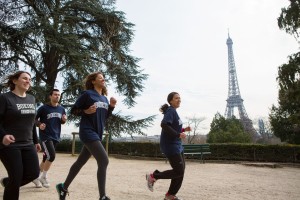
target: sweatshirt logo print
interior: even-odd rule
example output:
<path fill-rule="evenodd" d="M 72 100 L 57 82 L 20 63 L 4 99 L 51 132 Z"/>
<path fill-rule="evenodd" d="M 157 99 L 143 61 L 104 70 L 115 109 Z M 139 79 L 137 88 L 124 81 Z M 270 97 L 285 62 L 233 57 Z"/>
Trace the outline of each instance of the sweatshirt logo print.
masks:
<path fill-rule="evenodd" d="M 62 115 L 61 113 L 53 112 L 55 113 L 51 113 L 47 114 L 47 119 L 54 118 L 56 117 L 57 118 L 61 119 Z"/>
<path fill-rule="evenodd" d="M 34 114 L 35 112 L 35 108 L 34 104 L 16 104 L 17 108 L 17 109 L 21 111 L 21 114 Z"/>
<path fill-rule="evenodd" d="M 95 103 L 96 107 L 97 108 L 101 108 L 108 109 L 108 104 L 107 103 L 98 101 L 98 102 Z"/>

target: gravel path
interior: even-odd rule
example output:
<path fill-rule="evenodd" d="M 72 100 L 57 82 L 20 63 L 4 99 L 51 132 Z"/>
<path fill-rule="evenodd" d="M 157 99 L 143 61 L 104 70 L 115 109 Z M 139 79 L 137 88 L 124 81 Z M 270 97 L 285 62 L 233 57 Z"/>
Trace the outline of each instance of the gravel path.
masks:
<path fill-rule="evenodd" d="M 186 172 L 183 184 L 177 196 L 185 200 L 199 199 L 210 200 L 300 200 L 300 168 L 286 167 L 278 168 L 247 166 L 239 164 L 225 164 L 207 163 L 203 164 L 187 161 L 186 166 Z M 145 173 L 156 169 L 163 170 L 169 169 L 171 167 L 162 160 L 137 160 L 121 159 L 110 157 L 110 161 L 107 174 L 107 194 L 114 200 L 162 200 L 169 186 L 169 180 L 160 180 L 155 183 L 154 192 L 150 192 L 146 186 Z M 35 188 L 32 183 L 22 187 L 20 191 L 20 200 L 54 200 L 58 198 L 55 188 L 55 184 L 64 181 L 70 167 L 76 158 L 68 154 L 58 154 L 49 172 L 49 177 L 51 185 L 50 189 L 42 188 Z M 99 200 L 96 177 L 97 165 L 92 157 L 82 169 L 69 188 L 70 195 L 66 199 L 73 200 Z M 0 179 L 6 175 L 6 170 L 0 162 Z M 0 197 L 2 200 L 4 188 L 0 187 Z M 43 157 L 39 154 L 40 159 Z"/>

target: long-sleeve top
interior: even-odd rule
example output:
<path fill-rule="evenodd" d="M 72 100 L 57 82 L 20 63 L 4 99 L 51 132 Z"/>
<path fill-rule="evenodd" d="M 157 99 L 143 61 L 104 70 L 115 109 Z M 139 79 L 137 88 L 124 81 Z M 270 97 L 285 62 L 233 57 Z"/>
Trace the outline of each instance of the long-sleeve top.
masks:
<path fill-rule="evenodd" d="M 35 103 L 35 99 L 31 94 L 26 94 L 26 97 L 20 97 L 16 95 L 12 92 L 8 92 L 0 95 L 0 149 L 6 147 L 6 146 L 2 144 L 3 137 L 8 134 L 14 136 L 15 142 L 7 146 L 25 146 L 38 143 L 37 138 L 36 129 L 34 124 L 36 112 Z"/>
<path fill-rule="evenodd" d="M 64 107 L 60 106 L 62 105 L 53 106 L 49 104 L 44 104 L 43 106 L 39 107 L 37 112 L 36 119 L 37 126 L 38 126 L 42 123 L 46 124 L 46 128 L 43 130 L 39 129 L 39 136 L 41 141 L 52 140 L 58 142 L 60 141 L 61 129 L 61 124 L 63 124 L 62 117 L 66 113 Z"/>
<path fill-rule="evenodd" d="M 105 126 L 106 119 L 111 115 L 114 108 L 109 106 L 109 102 L 105 96 L 101 95 L 95 90 L 85 90 L 81 95 L 76 101 L 74 105 L 71 109 L 71 113 L 76 115 L 80 115 L 81 117 L 79 128 L 79 137 L 84 143 L 87 142 L 98 140 L 102 141 L 102 138 Z M 94 104 L 96 105 L 96 112 L 91 114 L 87 114 L 82 111 L 88 108 Z"/>
<path fill-rule="evenodd" d="M 161 122 L 162 131 L 161 132 L 160 143 L 160 147 L 163 153 L 167 156 L 171 156 L 176 154 L 180 154 L 183 150 L 182 142 L 179 136 L 182 130 L 182 126 L 183 124 L 176 110 L 176 109 L 171 106 L 167 108 L 168 109 L 164 112 L 164 116 L 162 121 Z"/>

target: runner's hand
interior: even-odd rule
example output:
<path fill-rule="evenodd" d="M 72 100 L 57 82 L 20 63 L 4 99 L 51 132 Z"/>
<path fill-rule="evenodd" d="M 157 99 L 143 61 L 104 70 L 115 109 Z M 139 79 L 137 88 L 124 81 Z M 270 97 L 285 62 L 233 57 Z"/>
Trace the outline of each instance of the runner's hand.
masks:
<path fill-rule="evenodd" d="M 96 105 L 94 104 L 92 105 L 87 109 L 84 110 L 84 113 L 88 114 L 92 114 L 96 112 Z"/>
<path fill-rule="evenodd" d="M 66 122 L 67 121 L 67 117 L 66 114 L 63 114 L 61 120 L 63 121 L 61 122 Z"/>
<path fill-rule="evenodd" d="M 186 134 L 184 132 L 180 133 L 180 136 L 178 136 L 182 139 L 186 138 Z"/>
<path fill-rule="evenodd" d="M 42 149 L 40 144 L 35 144 L 35 145 L 37 152 L 40 152 L 41 150 Z"/>
<path fill-rule="evenodd" d="M 117 102 L 117 100 L 113 97 L 111 97 L 110 100 L 110 105 L 111 107 L 115 107 Z"/>
<path fill-rule="evenodd" d="M 183 129 L 188 132 L 192 130 L 190 126 L 189 126 L 185 128 Z"/>
<path fill-rule="evenodd" d="M 40 130 L 45 130 L 46 126 L 46 124 L 45 123 L 41 123 L 39 126 Z"/>
<path fill-rule="evenodd" d="M 3 138 L 2 143 L 6 146 L 10 144 L 15 142 L 15 139 L 13 135 L 5 135 Z"/>

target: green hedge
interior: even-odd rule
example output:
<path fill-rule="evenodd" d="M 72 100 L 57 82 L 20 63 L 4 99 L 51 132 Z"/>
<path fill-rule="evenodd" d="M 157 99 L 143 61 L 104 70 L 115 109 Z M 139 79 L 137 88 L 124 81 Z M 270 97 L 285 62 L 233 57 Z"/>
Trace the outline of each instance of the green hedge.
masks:
<path fill-rule="evenodd" d="M 271 162 L 296 162 L 300 163 L 300 145 L 269 145 L 247 144 L 211 144 L 210 146 L 212 154 L 207 156 L 206 159 L 221 160 L 227 160 L 248 161 Z"/>
<path fill-rule="evenodd" d="M 113 154 L 130 155 L 137 156 L 156 157 L 162 157 L 162 156 L 159 145 L 158 143 L 152 143 L 146 142 L 148 143 L 127 142 L 117 142 L 119 143 L 114 142 L 109 145 L 109 153 Z"/>
<path fill-rule="evenodd" d="M 68 139 L 63 139 L 60 141 L 61 142 L 57 144 L 56 149 L 57 152 L 65 152 L 67 153 L 72 152 L 72 140 Z"/>
<path fill-rule="evenodd" d="M 205 160 L 220 160 L 243 161 L 271 162 L 297 163 L 300 163 L 300 145 L 270 145 L 248 144 L 210 144 L 211 154 L 209 155 L 205 155 Z M 126 142 L 114 142 L 109 144 L 109 154 L 115 154 L 136 156 L 153 157 L 164 157 L 162 154 L 158 143 L 148 143 Z M 60 142 L 57 147 L 57 152 L 72 153 L 72 140 L 65 139 Z M 79 153 L 82 147 L 82 143 L 77 139 L 75 145 L 75 152 Z M 104 147 L 106 145 L 103 143 Z"/>
<path fill-rule="evenodd" d="M 56 148 L 57 153 L 58 152 L 65 153 L 72 153 L 72 140 L 70 139 L 64 139 L 59 142 Z M 75 153 L 80 153 L 81 149 L 82 149 L 83 143 L 77 138 L 76 137 L 75 144 Z M 104 142 L 103 145 L 105 145 Z"/>

